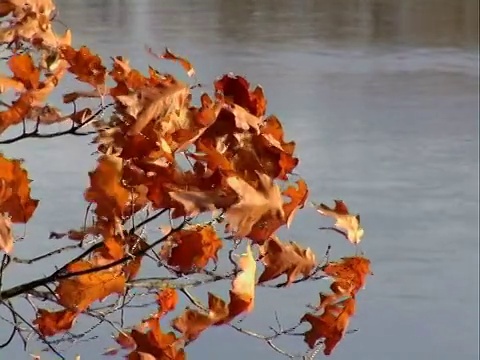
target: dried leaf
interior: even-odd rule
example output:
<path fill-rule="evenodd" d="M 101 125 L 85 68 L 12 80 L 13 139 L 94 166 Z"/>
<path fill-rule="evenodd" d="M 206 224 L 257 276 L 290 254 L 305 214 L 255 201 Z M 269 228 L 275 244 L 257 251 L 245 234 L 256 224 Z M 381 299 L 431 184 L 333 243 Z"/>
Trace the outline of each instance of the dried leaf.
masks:
<path fill-rule="evenodd" d="M 312 325 L 311 329 L 305 332 L 305 341 L 312 350 L 316 345 L 319 340 L 323 341 L 324 347 L 323 351 L 325 355 L 330 355 L 338 343 L 343 337 L 348 327 L 350 318 L 355 312 L 355 298 L 349 298 L 340 303 L 327 305 L 321 315 L 317 315 L 309 313 L 305 314 L 301 321 L 302 322 L 308 322 Z"/>
<path fill-rule="evenodd" d="M 254 188 L 244 180 L 237 176 L 227 178 L 227 184 L 238 194 L 240 201 L 229 208 L 226 213 L 226 217 L 236 237 L 243 237 L 249 234 L 253 226 L 261 217 L 267 213 L 272 214 L 273 217 L 284 218 L 283 203 L 280 190 L 270 177 L 264 174 L 257 173 L 259 180 L 257 189 Z"/>
<path fill-rule="evenodd" d="M 37 325 L 38 331 L 44 336 L 52 336 L 67 331 L 71 329 L 78 315 L 78 311 L 68 310 L 68 309 L 52 312 L 40 308 L 38 310 L 36 319 L 33 322 L 33 324 Z"/>
<path fill-rule="evenodd" d="M 167 48 L 165 50 L 164 54 L 160 56 L 156 55 L 151 48 L 147 48 L 147 51 L 151 54 L 157 57 L 168 60 L 172 60 L 177 62 L 184 68 L 187 73 L 188 76 L 191 77 L 195 75 L 195 70 L 192 65 L 188 60 L 177 55 L 176 55 Z"/>
<path fill-rule="evenodd" d="M 159 306 L 159 310 L 162 314 L 170 311 L 174 310 L 178 302 L 178 294 L 176 290 L 172 288 L 168 288 L 158 292 L 157 297 L 157 302 Z"/>
<path fill-rule="evenodd" d="M 223 245 L 214 228 L 210 225 L 203 226 L 197 225 L 198 226 L 189 227 L 175 233 L 169 238 L 169 242 L 164 245 L 162 249 L 162 253 L 163 257 L 167 258 L 167 263 L 171 266 L 178 268 L 179 271 L 185 273 L 205 268 L 210 260 L 217 261 L 217 254 Z"/>
<path fill-rule="evenodd" d="M 117 271 L 104 270 L 98 271 L 93 270 L 96 266 L 89 262 L 85 261 L 78 261 L 68 266 L 67 271 L 73 273 L 84 271 L 92 271 L 92 272 L 59 281 L 56 291 L 58 295 L 60 304 L 67 308 L 81 311 L 87 309 L 94 301 L 101 300 L 110 295 L 115 293 L 122 294 L 125 289 L 125 276 Z"/>
<path fill-rule="evenodd" d="M 13 237 L 13 233 L 11 227 L 12 224 L 10 219 L 9 216 L 0 213 L 0 250 L 2 250 L 7 254 L 11 252 L 13 248 L 14 239 Z"/>
<path fill-rule="evenodd" d="M 19 160 L 12 160 L 6 159 L 0 152 L 0 213 L 9 213 L 12 223 L 25 223 L 30 219 L 38 204 L 38 200 L 30 199 L 30 182 L 27 171 L 23 169 Z"/>
<path fill-rule="evenodd" d="M 331 208 L 324 204 L 323 203 L 317 206 L 314 204 L 316 207 L 318 212 L 323 215 L 334 218 L 336 222 L 334 226 L 346 232 L 345 236 L 350 242 L 354 244 L 358 244 L 361 240 L 364 234 L 364 230 L 360 224 L 360 215 L 356 214 L 357 215 L 350 214 L 346 205 L 342 200 L 335 200 L 335 208 Z"/>
<path fill-rule="evenodd" d="M 130 198 L 130 193 L 122 184 L 122 160 L 113 156 L 104 155 L 99 158 L 97 167 L 94 171 L 89 172 L 90 182 L 90 186 L 85 193 L 85 200 L 89 202 L 93 202 L 97 204 L 95 211 L 98 216 L 107 218 L 111 220 L 122 217 L 124 210 L 128 206 Z"/>
<path fill-rule="evenodd" d="M 276 237 L 272 237 L 265 242 L 261 247 L 262 261 L 265 265 L 265 269 L 258 280 L 259 283 L 275 279 L 284 274 L 287 275 L 287 280 L 285 286 L 289 285 L 296 279 L 298 275 L 308 276 L 316 265 L 315 256 L 310 248 L 304 249 L 297 244 L 293 242 L 286 244 L 282 243 Z"/>
<path fill-rule="evenodd" d="M 180 342 L 178 340 L 173 332 L 163 333 L 160 325 L 158 316 L 154 316 L 144 322 L 145 332 L 135 329 L 132 330 L 129 335 L 136 344 L 136 348 L 133 352 L 129 354 L 128 359 L 138 359 L 173 360 L 185 360 L 185 354 Z M 150 356 L 145 357 L 144 353 Z"/>

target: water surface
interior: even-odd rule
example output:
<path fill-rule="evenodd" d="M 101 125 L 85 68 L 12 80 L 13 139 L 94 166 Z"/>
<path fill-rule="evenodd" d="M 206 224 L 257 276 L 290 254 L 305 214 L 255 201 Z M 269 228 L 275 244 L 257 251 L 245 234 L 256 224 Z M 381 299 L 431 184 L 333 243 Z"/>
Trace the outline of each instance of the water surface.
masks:
<path fill-rule="evenodd" d="M 269 99 L 269 109 L 283 121 L 288 139 L 296 140 L 301 161 L 298 171 L 309 183 L 312 200 L 321 201 L 342 198 L 355 210 L 361 213 L 366 232 L 362 248 L 372 260 L 374 275 L 358 298 L 358 312 L 350 324 L 361 331 L 345 338 L 330 359 L 400 360 L 407 359 L 468 360 L 478 358 L 478 4 L 475 0 L 421 0 L 231 1 L 212 0 L 192 1 L 61 0 L 57 2 L 61 19 L 73 29 L 75 47 L 85 44 L 103 56 L 123 55 L 131 60 L 131 64 L 144 70 L 150 64 L 162 70 L 182 73 L 175 65 L 162 63 L 144 54 L 145 43 L 160 51 L 166 46 L 187 57 L 195 64 L 200 82 L 209 86 L 215 77 L 230 71 L 244 75 L 253 83 L 261 83 Z M 27 257 L 50 250 L 53 245 L 47 240 L 48 232 L 78 226 L 85 207 L 81 195 L 88 181 L 87 173 L 94 165 L 94 157 L 85 157 L 94 150 L 83 138 L 62 138 L 52 141 L 29 141 L 2 148 L 6 154 L 23 157 L 34 181 L 33 193 L 44 201 L 28 228 L 27 239 L 16 245 L 16 255 Z M 256 310 L 244 324 L 261 332 L 274 323 L 273 309 L 277 310 L 285 325 L 293 324 L 305 310 L 302 305 L 316 301 L 320 284 L 315 284 L 279 291 L 259 290 Z M 188 349 L 192 359 L 276 359 L 280 356 L 260 342 L 223 328 L 207 332 Z M 293 227 L 284 236 L 301 242 L 321 253 L 329 242 L 334 245 L 333 256 L 351 255 L 352 249 L 339 238 L 318 232 L 316 228 L 327 223 L 309 208 L 298 214 Z M 5 281 L 9 284 L 48 273 L 53 265 L 45 263 L 41 269 L 27 266 Z M 95 359 L 109 344 L 93 341 L 86 345 L 77 344 L 69 355 L 79 352 L 86 359 Z M 280 343 L 291 351 L 304 349 L 299 338 Z M 17 349 L 8 348 L 1 351 L 1 358 L 21 358 Z M 0 334 L 4 339 L 9 329 L 2 323 Z M 55 195 L 55 203 L 46 201 Z"/>

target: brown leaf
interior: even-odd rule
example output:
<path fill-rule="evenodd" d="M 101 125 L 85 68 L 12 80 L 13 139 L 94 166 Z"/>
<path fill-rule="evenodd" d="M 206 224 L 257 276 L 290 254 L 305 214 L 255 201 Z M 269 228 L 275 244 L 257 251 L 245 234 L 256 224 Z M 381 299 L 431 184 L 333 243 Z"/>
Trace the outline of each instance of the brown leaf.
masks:
<path fill-rule="evenodd" d="M 172 321 L 172 327 L 176 330 L 180 332 L 187 341 L 193 341 L 206 329 L 214 324 L 218 321 L 220 321 L 228 316 L 228 308 L 225 302 L 220 298 L 211 293 L 208 293 L 208 307 L 209 311 L 207 314 L 199 311 L 187 308 L 183 313 Z"/>
<path fill-rule="evenodd" d="M 311 329 L 305 332 L 304 337 L 305 341 L 312 350 L 316 345 L 319 340 L 323 341 L 324 347 L 323 351 L 325 355 L 330 355 L 338 343 L 343 337 L 348 327 L 350 318 L 355 312 L 355 298 L 349 298 L 339 303 L 327 305 L 321 315 L 317 315 L 309 313 L 306 314 L 302 317 L 301 322 L 308 322 L 312 325 Z"/>
<path fill-rule="evenodd" d="M 33 324 L 37 325 L 38 331 L 44 336 L 52 336 L 67 331 L 71 329 L 78 315 L 78 311 L 69 310 L 67 309 L 54 312 L 39 308 L 38 310 L 36 319 L 33 322 Z"/>
<path fill-rule="evenodd" d="M 125 276 L 117 271 L 104 270 L 98 271 L 94 271 L 95 265 L 87 261 L 78 261 L 68 266 L 67 271 L 73 273 L 92 270 L 92 272 L 59 281 L 56 291 L 60 304 L 67 308 L 81 311 L 87 309 L 94 301 L 101 300 L 110 295 L 115 293 L 122 294 L 125 289 Z"/>
<path fill-rule="evenodd" d="M 122 160 L 113 156 L 104 155 L 99 158 L 97 167 L 94 171 L 89 172 L 90 182 L 90 186 L 85 193 L 85 200 L 89 202 L 93 202 L 97 204 L 95 211 L 97 215 L 113 220 L 122 216 L 125 208 L 129 206 L 130 192 L 122 185 Z"/>
<path fill-rule="evenodd" d="M 9 213 L 12 223 L 25 223 L 30 219 L 38 204 L 38 200 L 31 199 L 30 194 L 30 182 L 27 171 L 22 168 L 20 160 L 12 160 L 6 159 L 0 152 L 0 213 Z"/>
<path fill-rule="evenodd" d="M 165 51 L 163 55 L 159 56 L 155 54 L 151 48 L 147 48 L 147 51 L 151 54 L 159 58 L 176 61 L 177 62 L 184 68 L 187 73 L 188 76 L 191 77 L 195 75 L 195 70 L 193 66 L 188 60 L 177 55 L 176 55 L 167 48 L 165 48 Z"/>
<path fill-rule="evenodd" d="M 227 184 L 238 194 L 240 201 L 226 210 L 226 217 L 236 237 L 243 237 L 249 234 L 254 224 L 265 214 L 270 213 L 273 217 L 284 218 L 283 202 L 280 191 L 278 187 L 269 176 L 257 172 L 259 180 L 257 189 L 254 188 L 244 180 L 237 176 L 227 178 Z"/>
<path fill-rule="evenodd" d="M 209 225 L 204 226 L 199 225 L 191 227 L 188 227 L 175 233 L 170 237 L 168 242 L 163 246 L 162 251 L 163 257 L 167 258 L 167 263 L 171 266 L 178 268 L 179 271 L 186 273 L 205 268 L 212 258 L 216 262 L 218 251 L 222 248 L 223 244 L 216 232 L 213 226 Z"/>
<path fill-rule="evenodd" d="M 361 240 L 364 234 L 364 230 L 361 226 L 360 221 L 360 215 L 356 214 L 350 214 L 346 205 L 342 200 L 335 200 L 335 208 L 331 208 L 324 204 L 323 203 L 317 206 L 314 203 L 314 205 L 319 213 L 325 216 L 331 217 L 336 220 L 334 226 L 340 229 L 345 231 L 345 237 L 353 244 L 358 244 Z"/>
<path fill-rule="evenodd" d="M 145 321 L 143 327 L 146 332 L 140 329 L 133 329 L 129 335 L 136 344 L 136 348 L 128 357 L 129 360 L 137 359 L 174 360 L 185 360 L 185 353 L 178 340 L 173 332 L 163 333 L 160 325 L 158 316 L 154 316 Z M 150 355 L 150 356 L 145 357 L 144 353 Z"/>
<path fill-rule="evenodd" d="M 62 58 L 68 62 L 69 66 L 68 71 L 76 76 L 78 80 L 89 84 L 95 87 L 105 84 L 106 76 L 106 69 L 102 64 L 100 57 L 91 53 L 90 49 L 84 46 L 77 50 L 68 45 L 64 45 L 61 49 Z"/>
<path fill-rule="evenodd" d="M 177 111 L 187 105 L 187 99 L 189 94 L 189 90 L 187 86 L 180 81 L 165 88 L 156 90 L 151 99 L 144 104 L 139 112 L 135 122 L 126 134 L 131 135 L 139 134 L 149 122 L 158 117 L 163 117 L 172 112 Z"/>
<path fill-rule="evenodd" d="M 10 58 L 8 62 L 9 67 L 13 74 L 13 79 L 19 81 L 24 85 L 26 89 L 34 89 L 38 88 L 40 80 L 40 72 L 34 64 L 32 59 L 29 54 L 22 54 L 20 55 L 15 55 Z"/>
<path fill-rule="evenodd" d="M 0 250 L 4 250 L 6 254 L 10 253 L 13 248 L 14 239 L 11 227 L 12 224 L 10 219 L 7 215 L 3 214 L 0 213 Z"/>
<path fill-rule="evenodd" d="M 365 286 L 367 275 L 372 274 L 370 268 L 370 260 L 364 257 L 358 256 L 346 257 L 336 262 L 330 262 L 321 269 L 328 275 L 334 277 L 335 281 L 343 284 L 347 284 L 349 290 L 352 294 L 356 294 L 361 289 Z"/>
<path fill-rule="evenodd" d="M 157 295 L 157 302 L 159 306 L 159 310 L 162 314 L 174 310 L 178 302 L 178 294 L 176 290 L 172 288 L 166 288 L 168 289 L 161 290 Z"/>
<path fill-rule="evenodd" d="M 292 241 L 288 244 L 283 243 L 275 237 L 271 237 L 261 247 L 262 261 L 265 265 L 265 269 L 258 280 L 259 283 L 275 279 L 284 274 L 287 275 L 287 280 L 285 286 L 289 285 L 296 279 L 298 275 L 308 276 L 316 265 L 315 256 L 310 248 L 304 249 Z"/>
<path fill-rule="evenodd" d="M 247 236 L 259 245 L 263 244 L 269 237 L 275 233 L 279 227 L 286 225 L 288 228 L 292 222 L 297 210 L 303 208 L 308 196 L 309 191 L 306 183 L 302 178 L 297 181 L 297 187 L 293 186 L 290 186 L 282 192 L 282 196 L 288 196 L 291 200 L 287 203 L 282 204 L 285 216 L 285 219 L 281 219 L 268 216 L 264 216 L 253 226 L 252 230 Z"/>

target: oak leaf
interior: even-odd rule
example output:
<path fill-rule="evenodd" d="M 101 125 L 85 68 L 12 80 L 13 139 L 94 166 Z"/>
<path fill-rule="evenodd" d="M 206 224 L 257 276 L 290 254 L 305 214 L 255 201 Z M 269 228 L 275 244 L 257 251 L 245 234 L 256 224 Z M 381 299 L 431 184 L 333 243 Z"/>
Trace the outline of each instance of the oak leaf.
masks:
<path fill-rule="evenodd" d="M 122 184 L 122 160 L 116 157 L 104 155 L 99 158 L 97 167 L 94 171 L 89 172 L 90 182 L 90 186 L 85 193 L 85 199 L 89 202 L 93 202 L 97 204 L 95 211 L 98 216 L 107 218 L 112 220 L 113 219 L 122 217 L 124 209 L 129 205 L 130 193 Z"/>
<path fill-rule="evenodd" d="M 178 294 L 176 290 L 172 288 L 166 288 L 168 289 L 161 290 L 157 295 L 157 302 L 159 306 L 159 310 L 162 314 L 170 311 L 174 310 L 178 302 Z"/>
<path fill-rule="evenodd" d="M 30 197 L 30 182 L 27 171 L 21 167 L 21 160 L 9 159 L 5 158 L 0 152 L 0 213 L 8 213 L 13 223 L 25 223 L 30 219 L 38 205 L 38 200 L 35 200 Z"/>
<path fill-rule="evenodd" d="M 257 117 L 264 116 L 266 109 L 266 100 L 262 89 L 259 85 L 252 91 L 249 90 L 250 86 L 249 82 L 243 77 L 230 73 L 218 79 L 214 82 L 214 86 L 217 93 L 221 93 L 226 98 L 243 108 L 247 109 L 250 114 Z"/>
<path fill-rule="evenodd" d="M 343 288 L 348 288 L 351 293 L 355 294 L 366 285 L 366 276 L 372 273 L 370 269 L 370 260 L 361 256 L 355 256 L 353 257 L 346 257 L 336 262 L 330 262 L 322 268 L 323 272 L 335 279 L 335 282 L 339 282 Z"/>
<path fill-rule="evenodd" d="M 335 208 L 331 208 L 323 203 L 317 206 L 314 204 L 318 212 L 323 215 L 334 218 L 336 221 L 334 226 L 343 231 L 345 236 L 350 242 L 354 244 L 358 244 L 361 240 L 364 234 L 364 230 L 360 223 L 360 215 L 356 214 L 350 214 L 346 205 L 342 200 L 334 200 L 335 204 Z"/>
<path fill-rule="evenodd" d="M 195 75 L 195 70 L 192 64 L 186 59 L 175 54 L 170 50 L 166 47 L 163 55 L 158 56 L 160 55 L 155 54 L 151 48 L 147 48 L 148 52 L 156 57 L 163 59 L 175 61 L 179 63 L 184 69 L 187 73 L 188 76 L 191 77 Z"/>
<path fill-rule="evenodd" d="M 128 131 L 127 134 L 131 136 L 140 133 L 146 127 L 149 122 L 157 118 L 163 118 L 169 114 L 180 110 L 186 108 L 189 92 L 188 86 L 178 81 L 177 82 L 161 88 L 152 89 L 149 93 L 145 93 L 141 98 L 137 97 L 131 100 L 132 101 L 129 106 L 132 116 L 136 117 L 136 120 Z M 125 102 L 126 98 L 121 96 L 120 100 Z"/>
<path fill-rule="evenodd" d="M 37 316 L 33 323 L 33 324 L 37 325 L 38 331 L 44 336 L 51 336 L 67 331 L 71 329 L 78 315 L 77 311 L 66 309 L 54 312 L 51 312 L 45 309 L 40 308 L 37 312 Z"/>
<path fill-rule="evenodd" d="M 350 318 L 355 312 L 355 298 L 347 298 L 339 303 L 327 305 L 321 314 L 319 315 L 308 313 L 302 317 L 301 322 L 309 322 L 312 328 L 304 333 L 304 340 L 312 350 L 320 339 L 323 341 L 324 347 L 323 351 L 325 355 L 330 355 L 337 344 L 343 337 L 348 327 Z"/>
<path fill-rule="evenodd" d="M 138 359 L 175 360 L 185 360 L 185 354 L 183 348 L 179 345 L 181 344 L 173 332 L 163 333 L 159 321 L 159 315 L 154 315 L 143 323 L 143 329 L 133 329 L 129 335 L 132 338 L 136 345 L 136 349 L 127 356 L 129 360 Z M 147 354 L 151 357 L 146 357 L 142 354 Z"/>
<path fill-rule="evenodd" d="M 206 267 L 208 263 L 211 259 L 217 262 L 217 253 L 223 247 L 223 243 L 218 236 L 213 226 L 209 225 L 204 226 L 200 225 L 187 227 L 171 235 L 168 241 L 162 248 L 162 256 L 167 259 L 167 263 L 171 266 L 176 267 L 181 272 L 186 273 Z"/>
<path fill-rule="evenodd" d="M 287 282 L 283 285 L 288 286 L 296 279 L 298 275 L 308 276 L 316 265 L 315 255 L 310 248 L 304 249 L 297 244 L 293 242 L 286 244 L 282 243 L 277 237 L 271 237 L 261 246 L 260 251 L 262 255 L 262 261 L 265 267 L 263 272 L 258 279 L 258 283 L 260 283 L 275 279 L 283 275 L 287 275 Z"/>
<path fill-rule="evenodd" d="M 13 248 L 14 239 L 11 227 L 12 223 L 11 222 L 10 217 L 0 213 L 0 250 L 4 250 L 7 254 L 10 253 Z"/>
<path fill-rule="evenodd" d="M 248 235 L 248 238 L 252 239 L 257 244 L 261 245 L 272 235 L 273 235 L 278 228 L 285 225 L 289 228 L 297 211 L 297 210 L 303 208 L 308 196 L 309 191 L 306 183 L 302 178 L 296 181 L 297 187 L 293 186 L 290 186 L 282 192 L 282 195 L 290 198 L 290 202 L 282 204 L 285 216 L 285 219 L 276 218 L 269 215 L 263 217 L 253 226 L 251 231 Z"/>
<path fill-rule="evenodd" d="M 228 315 L 228 308 L 226 303 L 220 298 L 209 292 L 208 295 L 208 313 L 202 312 L 188 308 L 179 316 L 172 320 L 172 327 L 183 335 L 186 341 L 190 342 L 196 339 L 204 330 L 213 325 L 218 321 L 225 319 Z"/>
<path fill-rule="evenodd" d="M 75 309 L 79 311 L 86 310 L 94 301 L 101 300 L 114 293 L 121 294 L 125 291 L 125 276 L 117 271 L 103 270 L 95 271 L 95 265 L 87 261 L 79 261 L 67 266 L 67 273 L 75 273 L 85 271 L 92 271 L 92 272 L 60 280 L 58 285 L 55 291 L 58 296 L 58 302 L 65 307 L 69 309 Z"/>
<path fill-rule="evenodd" d="M 283 202 L 281 193 L 279 188 L 268 175 L 257 172 L 258 178 L 257 190 L 244 180 L 237 176 L 228 177 L 226 182 L 237 194 L 239 198 L 238 202 L 226 210 L 226 217 L 236 237 L 243 237 L 249 234 L 254 224 L 265 214 L 270 214 L 274 217 L 282 219 L 284 218 Z"/>
<path fill-rule="evenodd" d="M 61 53 L 62 59 L 66 60 L 70 66 L 69 65 L 68 71 L 76 76 L 78 80 L 89 84 L 95 87 L 97 87 L 105 84 L 106 76 L 106 69 L 102 64 L 100 57 L 91 53 L 90 49 L 83 45 L 78 51 L 68 45 L 64 45 L 61 49 Z"/>
<path fill-rule="evenodd" d="M 19 81 L 23 84 L 26 89 L 34 89 L 38 88 L 40 81 L 40 72 L 36 66 L 35 66 L 31 57 L 29 54 L 23 54 L 19 55 L 15 55 L 10 58 L 8 62 L 9 67 L 13 74 L 13 79 Z"/>

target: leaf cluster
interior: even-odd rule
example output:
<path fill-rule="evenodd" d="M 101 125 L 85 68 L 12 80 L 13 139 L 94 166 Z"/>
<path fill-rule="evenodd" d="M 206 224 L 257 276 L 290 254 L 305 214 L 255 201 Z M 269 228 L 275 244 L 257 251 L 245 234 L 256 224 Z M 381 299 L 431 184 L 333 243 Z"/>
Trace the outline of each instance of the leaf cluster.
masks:
<path fill-rule="evenodd" d="M 72 48 L 70 29 L 60 36 L 53 30 L 55 6 L 51 0 L 0 1 L 0 43 L 10 54 L 5 60 L 10 73 L 0 75 L 0 93 L 12 97 L 11 103 L 0 101 L 0 137 L 8 130 L 23 127 L 20 135 L 0 140 L 2 145 L 27 139 L 74 135 L 92 135 L 91 142 L 96 148 L 97 164 L 88 174 L 89 183 L 84 192 L 89 219 L 75 229 L 51 233 L 50 239 L 67 239 L 74 243 L 28 260 L 15 257 L 15 223 L 27 223 L 42 201 L 51 201 L 55 198 L 32 200 L 28 173 L 21 161 L 0 156 L 0 251 L 4 252 L 0 272 L 0 305 L 9 309 L 14 319 L 22 318 L 9 301 L 18 296 L 26 296 L 36 311 L 36 316 L 29 328 L 60 357 L 50 338 L 73 340 L 87 335 L 71 333 L 81 314 L 110 324 L 118 334 L 115 341 L 128 351 L 128 359 L 185 359 L 187 346 L 211 326 L 229 326 L 249 334 L 232 323 L 238 316 L 248 314 L 254 308 L 256 286 L 286 287 L 304 281 L 332 277 L 331 295 L 322 294 L 316 313 L 307 313 L 299 322 L 309 322 L 313 327 L 302 334 L 311 350 L 322 343 L 327 356 L 345 334 L 350 317 L 354 314 L 356 294 L 364 286 L 370 263 L 368 259 L 357 255 L 337 262 L 319 262 L 313 250 L 294 242 L 282 242 L 276 234 L 281 227 L 289 226 L 310 195 L 306 181 L 293 173 L 299 162 L 295 154 L 295 141 L 286 140 L 280 119 L 267 113 L 267 100 L 261 86 L 253 86 L 242 76 L 227 74 L 215 79 L 210 93 L 150 66 L 145 72 L 132 68 L 126 58 L 117 55 L 107 64 L 86 46 Z M 74 248 L 80 253 L 48 276 L 8 289 L 1 288 L 2 278 L 6 269 L 14 263 L 33 264 Z M 334 210 L 323 204 L 318 207 L 319 213 L 336 218 L 336 227 L 351 243 L 358 244 L 363 235 L 359 216 L 351 215 L 342 201 L 337 200 Z M 157 308 L 154 314 L 134 327 L 124 325 L 123 312 L 136 297 L 135 289 L 146 288 L 144 295 L 154 296 Z M 228 301 L 209 292 L 206 306 L 191 294 L 189 288 L 227 279 L 231 284 Z M 64 107 L 73 106 L 66 114 L 45 102 L 66 76 L 74 77 L 79 88 L 62 96 Z M 195 78 L 195 70 L 191 62 L 167 49 L 159 55 L 149 48 L 148 53 L 157 59 L 178 62 L 190 78 Z M 146 259 L 154 261 L 159 269 L 169 274 L 168 278 L 139 279 Z M 192 304 L 170 320 L 170 333 L 162 330 L 166 315 L 177 308 L 179 294 Z M 225 273 L 218 272 L 216 266 L 223 249 L 233 269 Z M 143 230 L 161 217 L 165 223 L 153 225 L 163 233 L 154 241 Z M 263 338 L 274 350 L 286 354 L 273 345 L 273 338 L 293 332 L 288 329 Z M 67 129 L 56 132 L 43 132 L 52 124 L 65 125 Z M 53 308 L 39 307 L 31 301 L 31 297 L 51 304 Z M 15 324 L 10 340 L 17 333 L 24 340 L 24 329 Z M 123 313 L 119 323 L 108 318 L 119 310 Z M 284 283 L 270 284 L 281 276 L 287 278 Z M 239 256 L 233 253 L 240 247 L 246 250 Z M 116 348 L 106 352 L 112 356 L 121 350 Z M 91 105 L 92 101 L 100 102 L 97 111 Z M 199 221 L 206 215 L 213 220 Z"/>

